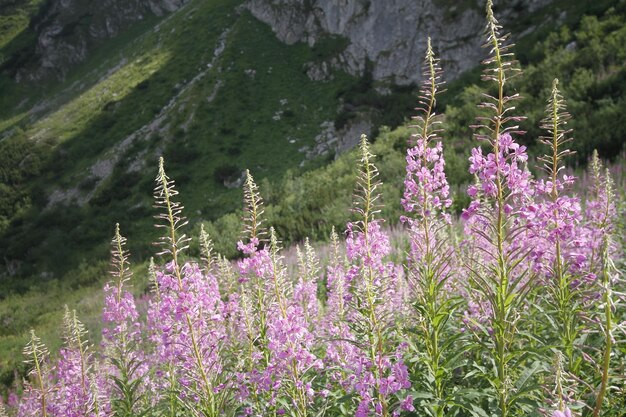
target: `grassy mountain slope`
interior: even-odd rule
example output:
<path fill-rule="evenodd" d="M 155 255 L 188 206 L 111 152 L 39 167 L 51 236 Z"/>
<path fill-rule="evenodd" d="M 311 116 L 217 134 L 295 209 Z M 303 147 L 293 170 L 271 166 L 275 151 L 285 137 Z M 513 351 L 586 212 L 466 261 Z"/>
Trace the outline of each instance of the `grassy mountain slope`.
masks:
<path fill-rule="evenodd" d="M 8 50 L 6 47 L 22 34 L 27 32 L 32 17 L 36 14 L 44 0 L 5 0 L 0 3 L 0 52 L 0 64 L 8 58 Z"/>
<path fill-rule="evenodd" d="M 60 274 L 85 257 L 103 256 L 109 226 L 121 219 L 131 235 L 140 236 L 143 243 L 151 240 L 150 195 L 157 156 L 164 155 L 185 196 L 184 203 L 192 212 L 207 218 L 215 218 L 237 207 L 241 198 L 239 188 L 225 188 L 224 181 L 235 182 L 246 167 L 251 167 L 262 177 L 277 178 L 287 169 L 298 167 L 306 158 L 301 148 L 312 145 L 321 123 L 335 118 L 338 93 L 357 81 L 339 72 L 329 82 L 312 82 L 302 70 L 304 63 L 327 58 L 336 51 L 334 38 L 314 49 L 303 45 L 287 46 L 276 40 L 270 29 L 247 14 L 234 12 L 239 0 L 195 1 L 151 29 L 149 21 L 105 45 L 110 53 L 93 57 L 61 86 L 43 86 L 44 94 L 35 89 L 25 92 L 18 85 L 15 91 L 44 111 L 27 111 L 27 106 L 8 106 L 9 98 L 4 97 L 1 127 L 10 135 L 2 141 L 6 183 L 13 186 L 16 201 L 7 204 L 5 219 L 12 218 L 12 224 L 4 223 L 2 245 L 7 248 L 5 258 L 28 265 L 22 276 L 34 270 Z M 59 202 L 59 206 L 49 206 L 46 195 Z M 24 173 L 24 162 L 32 164 L 30 172 Z"/>

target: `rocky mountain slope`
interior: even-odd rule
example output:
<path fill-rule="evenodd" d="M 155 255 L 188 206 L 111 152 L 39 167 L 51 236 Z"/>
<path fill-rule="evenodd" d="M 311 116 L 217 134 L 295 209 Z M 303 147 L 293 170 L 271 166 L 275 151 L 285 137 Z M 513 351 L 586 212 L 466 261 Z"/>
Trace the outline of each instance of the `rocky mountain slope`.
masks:
<path fill-rule="evenodd" d="M 113 38 L 133 24 L 150 16 L 161 16 L 173 12 L 183 6 L 187 0 L 105 0 L 101 1 L 83 0 L 54 0 L 45 2 L 33 24 L 37 36 L 35 49 L 27 65 L 17 69 L 15 77 L 17 82 L 26 82 L 40 80 L 47 77 L 55 77 L 63 79 L 72 68 L 86 60 L 90 52 L 106 39 Z"/>
<path fill-rule="evenodd" d="M 375 0 L 371 1 L 301 0 L 250 0 L 245 5 L 256 18 L 270 25 L 279 39 L 289 44 L 303 42 L 314 45 L 329 34 L 345 37 L 348 41 L 346 49 L 330 64 L 356 75 L 364 72 L 369 63 L 374 79 L 403 84 L 409 84 L 419 81 L 427 36 L 432 37 L 434 48 L 438 51 L 447 79 L 454 79 L 461 73 L 477 65 L 483 57 L 484 1 L 449 2 L 437 0 Z M 496 1 L 501 21 L 506 24 L 521 17 L 530 15 L 549 4 L 552 0 L 532 0 L 528 1 Z M 525 29 L 532 31 L 532 26 Z"/>
<path fill-rule="evenodd" d="M 449 80 L 478 63 L 482 56 L 483 1 L 410 0 L 374 1 L 278 0 L 13 0 L 15 11 L 24 3 L 33 11 L 28 25 L 12 30 L 0 47 L 0 160 L 1 164 L 0 241 L 4 276 L 39 274 L 58 276 L 79 265 L 81 260 L 105 255 L 110 226 L 121 219 L 127 221 L 134 252 L 141 256 L 154 233 L 150 219 L 155 160 L 164 154 L 171 175 L 178 180 L 191 219 L 215 219 L 239 207 L 241 173 L 249 167 L 260 181 L 281 178 L 287 171 L 300 172 L 323 164 L 349 148 L 362 132 L 369 133 L 381 124 L 395 126 L 413 112 L 415 88 L 427 35 L 432 37 Z M 520 37 L 579 12 L 577 6 L 563 1 L 498 1 L 498 16 Z"/>
<path fill-rule="evenodd" d="M 268 24 L 280 40 L 288 44 L 303 42 L 313 46 L 329 35 L 339 36 L 346 39 L 346 48 L 335 59 L 310 69 L 311 76 L 324 77 L 330 66 L 343 69 L 354 75 L 361 75 L 366 69 L 371 70 L 374 79 L 403 84 L 413 83 L 419 80 L 421 60 L 425 49 L 425 37 L 430 36 L 443 61 L 448 79 L 452 79 L 476 65 L 482 58 L 483 2 L 478 0 L 459 2 L 447 2 L 439 0 L 346 1 L 308 0 L 250 0 L 242 5 L 258 19 Z M 48 77 L 64 78 L 73 67 L 85 61 L 89 53 L 105 39 L 114 37 L 133 24 L 150 16 L 162 16 L 180 9 L 189 0 L 132 0 L 128 1 L 110 0 L 95 2 L 88 0 L 50 0 L 45 2 L 32 24 L 37 34 L 36 47 L 27 65 L 17 69 L 16 80 L 32 81 Z M 506 24 L 525 16 L 531 15 L 554 0 L 532 0 L 528 1 L 498 1 L 501 20 Z M 525 31 L 531 31 L 534 27 L 526 27 Z"/>

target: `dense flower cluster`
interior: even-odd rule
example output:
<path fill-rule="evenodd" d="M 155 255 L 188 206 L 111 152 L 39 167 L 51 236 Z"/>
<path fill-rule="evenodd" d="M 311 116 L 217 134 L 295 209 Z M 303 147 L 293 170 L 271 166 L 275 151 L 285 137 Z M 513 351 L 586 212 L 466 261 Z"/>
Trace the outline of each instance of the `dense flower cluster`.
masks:
<path fill-rule="evenodd" d="M 406 177 L 404 182 L 405 190 L 401 203 L 407 212 L 417 212 L 425 216 L 430 215 L 431 211 L 450 207 L 452 202 L 449 196 L 449 185 L 444 171 L 445 163 L 443 156 L 443 145 L 438 141 L 434 147 L 429 147 L 425 139 L 419 138 L 415 146 L 407 150 L 406 163 Z"/>
<path fill-rule="evenodd" d="M 454 285 L 444 285 L 445 292 L 430 294 L 425 280 L 449 280 L 466 261 L 440 258 L 422 250 L 419 263 L 413 256 L 408 272 L 388 258 L 393 254 L 390 238 L 379 219 L 348 223 L 344 248 L 333 236 L 333 254 L 324 273 L 319 269 L 313 248 L 307 243 L 299 257 L 296 277 L 290 277 L 273 230 L 269 242 L 254 237 L 237 243 L 243 257 L 231 266 L 168 263 L 161 268 L 155 267 L 151 295 L 137 300 L 128 288 L 125 266 L 104 289 L 102 348 L 98 354 L 86 343 L 84 328 L 73 314 L 66 313 L 66 343 L 53 363 L 35 335 L 27 350 L 35 367 L 31 381 L 25 385 L 19 402 L 8 409 L 18 417 L 41 415 L 44 404 L 46 416 L 114 416 L 124 409 L 137 414 L 147 410 L 199 408 L 203 416 L 220 415 L 230 409 L 243 416 L 331 414 L 337 412 L 358 416 L 394 416 L 419 410 L 420 404 L 413 395 L 421 379 L 416 374 L 441 365 L 440 359 L 412 361 L 421 349 L 444 349 L 440 344 L 429 345 L 423 338 L 411 339 L 412 328 L 438 332 L 441 338 L 455 329 L 479 331 L 492 325 L 493 305 L 472 294 L 472 283 L 456 276 Z M 531 267 L 548 278 L 554 274 L 554 242 L 560 241 L 564 261 L 571 274 L 602 274 L 586 259 L 599 248 L 592 237 L 608 231 L 615 208 L 607 188 L 594 189 L 583 212 L 579 199 L 566 193 L 574 178 L 566 175 L 555 184 L 543 179 L 535 181 L 518 163 L 526 161 L 526 153 L 507 135 L 502 136 L 499 160 L 475 148 L 469 161 L 479 181 L 468 192 L 475 199 L 464 213 L 467 237 L 456 250 L 445 252 L 447 258 L 462 255 L 468 246 L 488 248 L 489 236 L 478 231 L 474 218 L 487 219 L 499 180 L 507 184 L 507 206 L 503 211 L 529 242 Z M 445 234 L 425 228 L 428 222 L 449 224 L 442 211 L 448 205 L 446 175 L 438 171 L 443 165 L 440 143 L 429 149 L 409 148 L 407 175 L 414 179 L 414 162 L 429 154 L 436 167 L 415 181 L 407 180 L 404 203 L 409 214 L 426 205 L 433 209 L 411 219 L 407 233 L 445 243 Z M 458 314 L 449 310 L 447 327 L 436 327 L 446 301 L 464 299 L 467 304 Z M 432 314 L 426 308 L 413 311 L 410 307 L 415 301 L 441 307 Z M 553 416 L 571 416 L 570 408 L 554 411 Z M 593 281 L 577 281 L 576 285 L 593 286 Z M 439 185 L 423 190 L 424 182 L 435 183 Z M 487 265 L 493 254 L 485 254 L 482 261 Z M 521 247 L 511 242 L 511 252 Z M 601 215 L 595 207 L 605 207 Z M 491 337 L 491 330 L 481 337 Z"/>
<path fill-rule="evenodd" d="M 498 192 L 502 192 L 502 188 L 506 187 L 508 201 L 504 208 L 506 214 L 512 213 L 516 205 L 518 206 L 531 196 L 533 191 L 530 181 L 530 172 L 521 165 L 528 160 L 525 147 L 514 141 L 510 134 L 506 133 L 500 136 L 497 156 L 493 153 L 488 153 L 485 157 L 481 147 L 473 148 L 471 152 L 469 172 L 478 178 L 478 184 L 468 187 L 468 195 L 474 199 L 468 208 L 463 211 L 464 218 L 468 218 L 481 208 L 481 200 L 476 197 L 481 196 L 488 198 L 498 198 Z"/>

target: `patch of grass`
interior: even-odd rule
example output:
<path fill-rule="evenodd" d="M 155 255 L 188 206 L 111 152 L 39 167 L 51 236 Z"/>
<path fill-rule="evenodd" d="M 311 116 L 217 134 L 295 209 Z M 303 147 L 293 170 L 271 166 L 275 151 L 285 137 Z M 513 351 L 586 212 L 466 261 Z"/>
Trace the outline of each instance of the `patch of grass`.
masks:
<path fill-rule="evenodd" d="M 0 65 L 4 60 L 5 54 L 3 49 L 17 37 L 21 33 L 27 29 L 32 18 L 45 0 L 7 0 L 0 3 L 0 52 Z"/>
<path fill-rule="evenodd" d="M 84 131 L 93 118 L 97 117 L 113 103 L 121 100 L 139 84 L 147 79 L 166 63 L 170 57 L 166 51 L 152 52 L 131 62 L 118 69 L 100 82 L 76 97 L 56 111 L 34 123 L 26 133 L 32 140 L 41 141 L 52 140 L 56 143 L 61 143 Z"/>

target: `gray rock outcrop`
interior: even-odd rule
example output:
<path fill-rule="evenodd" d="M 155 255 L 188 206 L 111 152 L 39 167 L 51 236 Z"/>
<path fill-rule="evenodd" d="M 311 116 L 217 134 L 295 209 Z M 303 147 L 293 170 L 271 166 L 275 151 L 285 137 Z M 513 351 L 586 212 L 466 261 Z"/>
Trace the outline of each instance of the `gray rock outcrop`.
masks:
<path fill-rule="evenodd" d="M 398 84 L 409 84 L 419 80 L 428 35 L 432 38 L 433 45 L 441 59 L 446 78 L 454 78 L 462 72 L 477 65 L 486 53 L 481 47 L 484 41 L 483 32 L 485 24 L 484 13 L 484 1 L 464 2 L 449 2 L 442 0 L 248 0 L 245 6 L 258 19 L 270 25 L 280 40 L 286 43 L 305 42 L 312 45 L 328 34 L 344 36 L 350 43 L 340 56 L 335 65 L 353 74 L 362 74 L 369 61 L 374 80 L 386 80 Z M 552 0 L 528 0 L 510 1 L 496 1 L 498 17 L 505 23 L 524 14 L 531 13 L 548 4 Z"/>
<path fill-rule="evenodd" d="M 89 53 L 104 40 L 115 36 L 135 23 L 151 15 L 161 16 L 174 11 L 186 4 L 189 0 L 50 0 L 43 5 L 44 9 L 34 28 L 37 34 L 37 41 L 33 63 L 17 70 L 15 78 L 19 81 L 36 81 L 50 76 L 63 79 L 72 66 L 84 61 Z"/>

